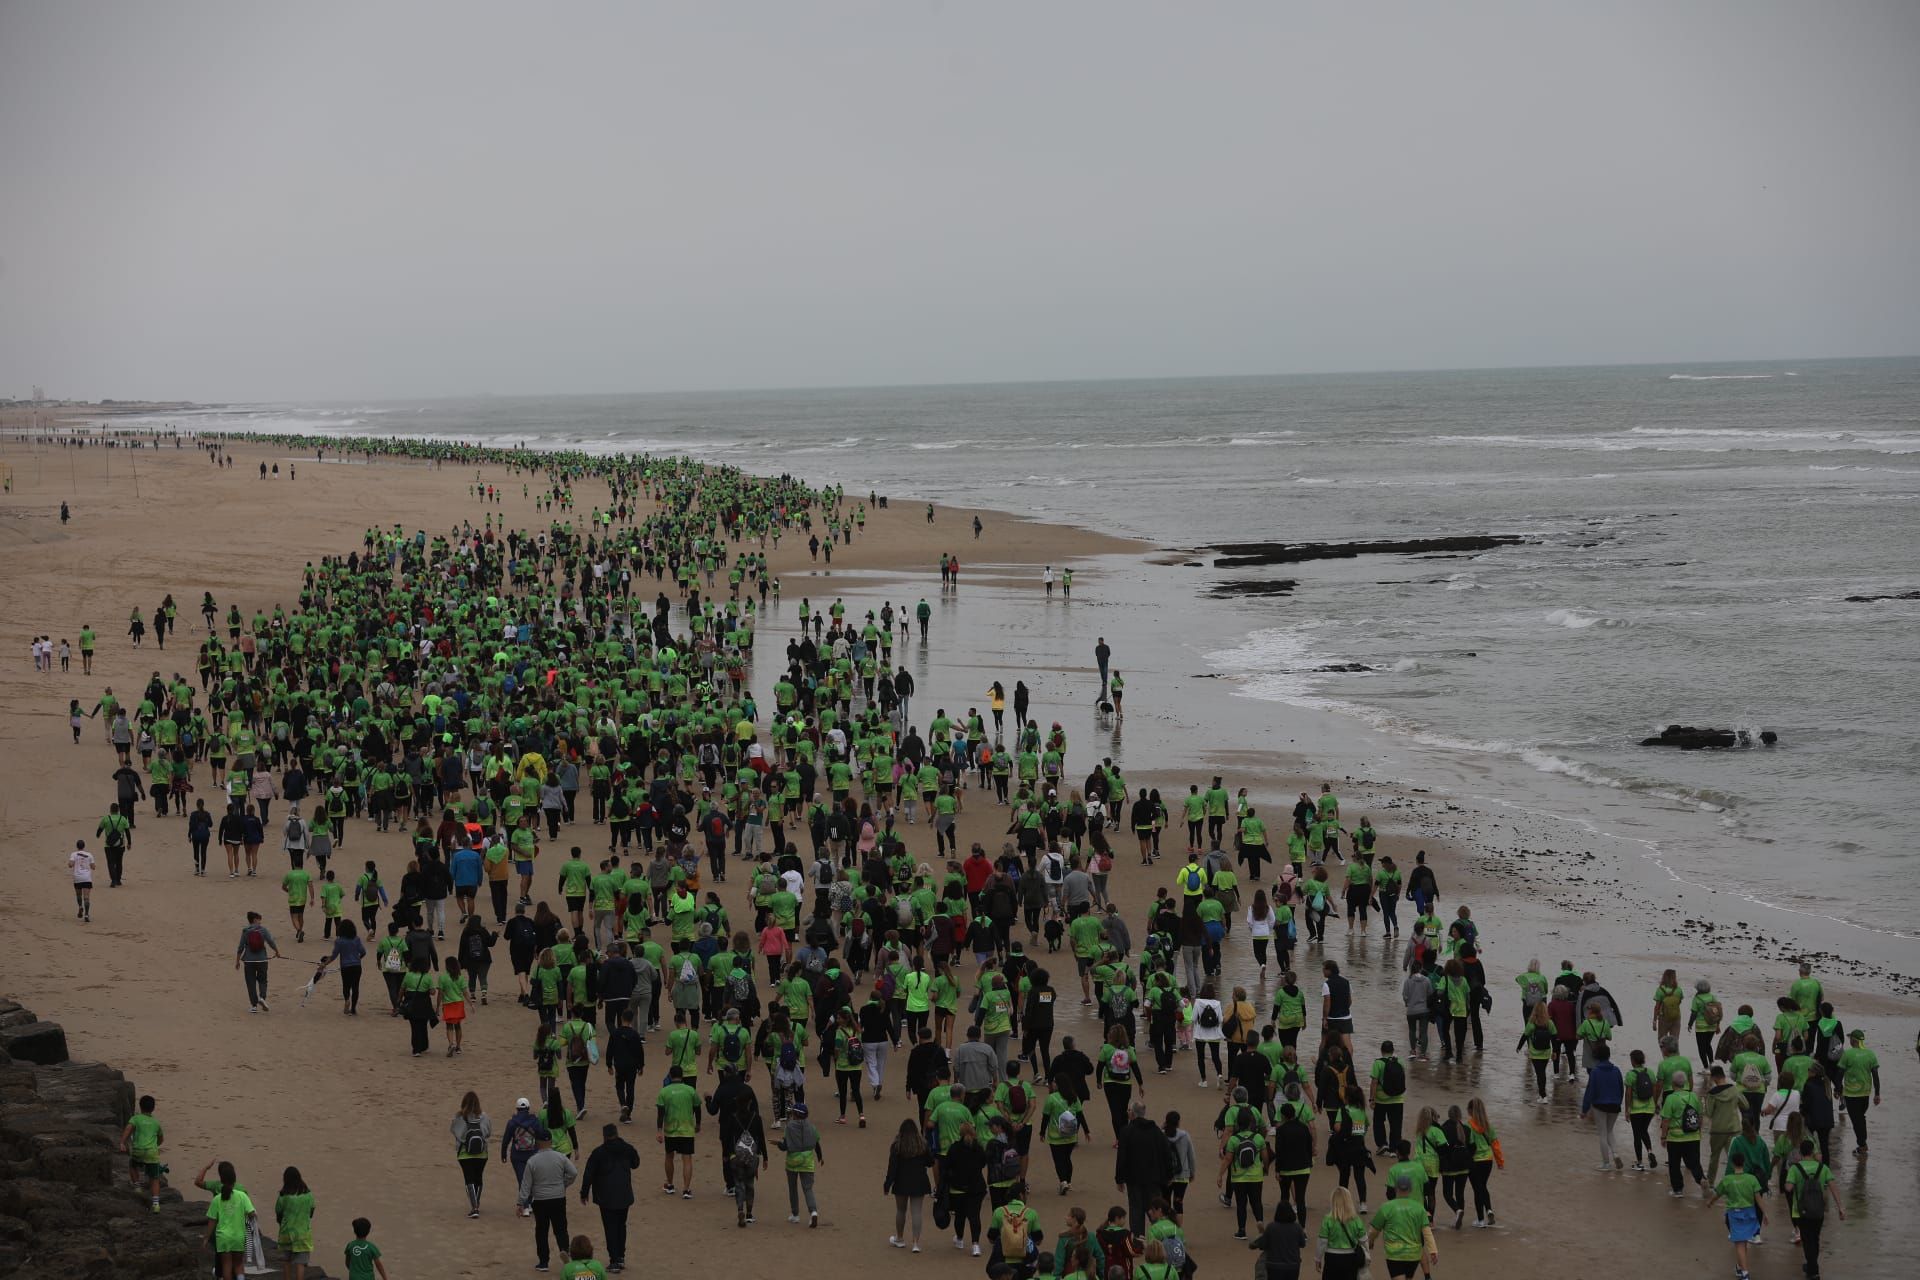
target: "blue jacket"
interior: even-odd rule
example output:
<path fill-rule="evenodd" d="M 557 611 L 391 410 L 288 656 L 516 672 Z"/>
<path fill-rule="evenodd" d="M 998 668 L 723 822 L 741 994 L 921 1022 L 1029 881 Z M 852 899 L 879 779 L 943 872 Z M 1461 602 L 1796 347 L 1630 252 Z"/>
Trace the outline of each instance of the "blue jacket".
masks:
<path fill-rule="evenodd" d="M 1621 1071 L 1609 1060 L 1597 1060 L 1591 1064 L 1588 1081 L 1581 1105 L 1582 1114 L 1596 1108 L 1619 1110 L 1624 1104 L 1624 1081 Z"/>

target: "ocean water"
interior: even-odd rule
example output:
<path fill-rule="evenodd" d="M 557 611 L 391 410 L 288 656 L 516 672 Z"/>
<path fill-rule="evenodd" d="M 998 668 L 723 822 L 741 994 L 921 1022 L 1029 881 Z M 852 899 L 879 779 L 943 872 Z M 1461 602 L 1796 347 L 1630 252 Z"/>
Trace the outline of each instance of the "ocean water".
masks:
<path fill-rule="evenodd" d="M 1920 834 L 1920 601 L 1846 602 L 1845 596 L 1920 591 L 1920 360 L 1365 375 L 241 407 L 176 420 L 202 425 L 454 437 L 607 450 L 664 450 L 909 498 L 978 505 L 1123 533 L 1182 551 L 1230 541 L 1390 539 L 1473 533 L 1523 534 L 1526 543 L 1466 557 L 1378 555 L 1257 569 L 1174 568 L 1155 577 L 1159 602 L 1191 611 L 1186 650 L 1245 699 L 1333 711 L 1409 752 L 1407 765 L 1506 801 L 1636 837 L 1667 874 L 1873 936 L 1920 964 L 1913 859 Z M 1639 747 L 1639 739 L 1672 722 L 1777 731 L 1778 748 L 1690 753 Z M 1289 596 L 1213 599 L 1217 583 L 1273 577 L 1299 581 Z M 1365 674 L 1319 674 L 1333 662 L 1367 663 Z"/>

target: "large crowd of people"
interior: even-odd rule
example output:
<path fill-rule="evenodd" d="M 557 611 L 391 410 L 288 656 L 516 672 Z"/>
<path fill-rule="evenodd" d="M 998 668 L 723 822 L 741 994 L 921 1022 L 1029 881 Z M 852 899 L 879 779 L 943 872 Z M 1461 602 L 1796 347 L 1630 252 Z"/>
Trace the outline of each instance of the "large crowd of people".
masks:
<path fill-rule="evenodd" d="M 832 1198 L 882 1194 L 893 1203 L 893 1248 L 956 1248 L 995 1277 L 1175 1280 L 1202 1264 L 1186 1233 L 1194 1214 L 1226 1212 L 1268 1280 L 1323 1276 L 1430 1273 L 1445 1230 L 1495 1229 L 1503 1140 L 1484 1097 L 1457 1082 L 1491 1037 L 1535 1098 L 1592 1123 L 1599 1171 L 1660 1168 L 1671 1194 L 1721 1202 L 1740 1277 L 1765 1220 L 1783 1218 L 1816 1276 L 1836 1161 L 1866 1158 L 1879 1059 L 1806 963 L 1778 986 L 1725 994 L 1669 970 L 1654 990 L 1612 993 L 1580 956 L 1495 978 L 1470 903 L 1446 910 L 1425 853 L 1396 857 L 1327 784 L 1277 807 L 1209 772 L 1166 798 L 1031 714 L 1026 684 L 987 689 L 988 713 L 950 714 L 918 694 L 905 651 L 929 643 L 927 606 L 793 600 L 797 625 L 772 645 L 757 634 L 781 588 L 767 561 L 784 536 L 817 552 L 859 538 L 878 499 L 682 461 L 319 437 L 280 444 L 425 461 L 459 477 L 483 520 L 441 530 L 368 528 L 359 546 L 308 563 L 287 606 L 202 598 L 186 638 L 171 594 L 128 617 L 127 644 L 172 650 L 183 668 L 69 707 L 76 742 L 95 718 L 116 766 L 99 824 L 70 853 L 78 923 L 91 923 L 97 849 L 112 885 L 136 892 L 141 866 L 184 845 L 196 875 L 275 881 L 287 920 L 249 913 L 232 953 L 252 1013 L 336 984 L 341 1016 L 385 1015 L 412 1056 L 461 1057 L 470 1026 L 526 1046 L 523 1071 L 449 1094 L 450 1142 L 471 1217 L 481 1216 L 489 1166 L 503 1165 L 538 1268 L 577 1277 L 623 1271 L 649 1128 L 665 1198 L 724 1193 L 737 1229 L 757 1226 L 757 1180 L 780 1163 L 790 1224 L 815 1228 Z M 254 1206 L 225 1165 L 212 1181 L 209 1238 L 228 1276 L 242 1274 Z M 311 1196 L 290 1168 L 274 1214 L 290 1277 L 314 1251 Z M 160 1203 L 163 1131 L 146 1097 L 124 1136 L 133 1186 Z M 893 1136 L 882 1167 L 852 1169 L 822 1129 L 881 1117 Z M 1341 932 L 1387 944 L 1398 964 L 1343 972 Z M 1389 991 L 1405 1024 L 1359 1026 L 1355 988 Z M 1210 1115 L 1147 1107 L 1147 1087 L 1171 1075 Z M 984 805 L 1005 837 L 960 845 L 960 814 Z M 1117 710 L 1121 690 L 1102 636 L 1096 705 Z M 357 1223 L 348 1274 L 372 1276 L 380 1254 Z M 572 1195 L 598 1209 L 598 1241 L 568 1220 Z M 310 966 L 290 992 L 280 978 L 289 946 Z M 1043 1223 L 1037 1196 L 1065 1197 L 1065 1225 Z M 81 619 L 80 651 L 89 671 L 100 630 Z M 231 465 L 229 441 L 200 440 L 213 465 Z M 525 529 L 505 517 L 507 495 L 536 517 Z M 1514 992 L 1513 1010 L 1495 1027 L 1493 992 Z M 494 1116 L 480 1095 L 517 1099 Z"/>

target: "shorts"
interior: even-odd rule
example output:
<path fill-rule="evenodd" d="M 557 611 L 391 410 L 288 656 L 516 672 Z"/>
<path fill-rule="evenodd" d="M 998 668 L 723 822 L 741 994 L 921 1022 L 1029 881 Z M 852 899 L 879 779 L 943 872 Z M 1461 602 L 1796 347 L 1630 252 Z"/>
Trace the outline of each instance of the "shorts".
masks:
<path fill-rule="evenodd" d="M 76 891 L 84 889 L 89 890 L 94 886 L 90 878 L 86 880 L 77 880 L 72 883 Z"/>
<path fill-rule="evenodd" d="M 441 1020 L 449 1026 L 457 1025 L 463 1022 L 466 1016 L 466 1006 L 464 1001 L 444 1002 L 440 1011 Z"/>
<path fill-rule="evenodd" d="M 285 1261 L 295 1265 L 304 1266 L 309 1265 L 312 1257 L 311 1251 L 298 1251 L 300 1252 L 287 1253 L 283 1252 L 282 1256 Z"/>
<path fill-rule="evenodd" d="M 138 1157 L 134 1157 L 129 1159 L 129 1171 L 144 1176 L 147 1180 L 156 1180 L 162 1178 L 168 1167 L 159 1162 L 151 1161 Z"/>
<path fill-rule="evenodd" d="M 534 864 L 532 860 L 522 860 L 516 859 L 514 863 L 514 868 L 517 873 L 523 876 L 530 876 L 533 874 Z"/>
<path fill-rule="evenodd" d="M 1750 1242 L 1760 1235 L 1760 1227 L 1758 1210 L 1752 1206 L 1736 1209 L 1729 1209 L 1725 1215 L 1730 1241 L 1737 1243 Z"/>
<path fill-rule="evenodd" d="M 567 895 L 566 900 L 567 906 L 570 911 L 578 912 L 583 910 L 586 900 L 585 895 Z"/>
<path fill-rule="evenodd" d="M 1078 973 L 1083 976 L 1088 975 L 1093 964 L 1092 958 L 1075 955 L 1075 961 Z"/>
<path fill-rule="evenodd" d="M 695 1139 L 691 1137 L 666 1137 L 664 1144 L 666 1153 L 670 1155 L 681 1155 L 690 1156 L 694 1153 Z"/>
<path fill-rule="evenodd" d="M 1353 1020 L 1350 1016 L 1343 1018 L 1331 1018 L 1327 1020 L 1327 1029 L 1329 1033 L 1351 1035 L 1354 1029 Z"/>
<path fill-rule="evenodd" d="M 1410 1260 L 1402 1261 L 1387 1259 L 1388 1276 L 1393 1277 L 1409 1277 L 1414 1275 L 1419 1268 L 1420 1264 L 1418 1260 Z"/>

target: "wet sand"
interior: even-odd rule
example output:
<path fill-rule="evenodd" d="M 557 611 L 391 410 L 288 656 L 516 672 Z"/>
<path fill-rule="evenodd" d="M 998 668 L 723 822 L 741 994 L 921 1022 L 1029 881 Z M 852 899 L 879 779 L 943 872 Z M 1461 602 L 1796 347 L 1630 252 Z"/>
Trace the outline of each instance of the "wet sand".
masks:
<path fill-rule="evenodd" d="M 271 840 L 257 882 L 192 878 L 182 818 L 141 815 L 124 889 L 97 889 L 92 926 L 74 922 L 63 855 L 105 809 L 113 758 L 98 720 L 72 745 L 64 707 L 192 666 L 200 591 L 243 608 L 293 601 L 304 561 L 352 549 L 370 524 L 443 529 L 483 510 L 465 497 L 471 471 L 404 464 L 314 464 L 265 447 L 235 448 L 236 467 L 217 473 L 196 450 L 33 452 L 16 439 L 0 441 L 16 485 L 0 503 L 0 543 L 11 605 L 0 628 L 0 692 L 14 713 L 0 722 L 0 750 L 14 781 L 0 815 L 0 847 L 14 891 L 0 905 L 9 946 L 0 988 L 66 1025 L 76 1056 L 111 1061 L 158 1098 L 176 1185 L 212 1158 L 234 1159 L 245 1183 L 264 1195 L 284 1164 L 299 1164 L 317 1194 L 319 1259 L 335 1266 L 352 1216 L 368 1214 L 395 1276 L 507 1276 L 530 1269 L 532 1249 L 495 1163 L 480 1222 L 467 1221 L 446 1124 L 462 1091 L 475 1087 L 498 1125 L 528 1086 L 530 1017 L 510 1003 L 476 1010 L 461 1059 L 407 1057 L 405 1027 L 380 1015 L 373 991 L 359 1020 L 342 1020 L 331 981 L 301 1009 L 298 992 L 321 943 L 292 944 Z M 1218 771 L 1280 818 L 1298 791 L 1316 787 L 1339 720 L 1237 698 L 1195 658 L 1230 638 L 1190 634 L 1171 571 L 1154 571 L 1133 544 L 987 512 L 976 544 L 968 513 L 900 503 L 825 567 L 789 538 L 773 558 L 784 598 L 762 621 L 755 689 L 765 691 L 800 600 L 935 605 L 931 644 L 905 650 L 916 679 L 915 718 L 985 706 L 988 683 L 1025 678 L 1034 691 L 1033 717 L 1068 728 L 1070 778 L 1111 753 L 1133 783 L 1176 793 Z M 1485 1055 L 1460 1068 L 1415 1065 L 1408 1108 L 1486 1097 L 1509 1160 L 1493 1184 L 1499 1230 L 1440 1234 L 1443 1274 L 1517 1263 L 1577 1276 L 1611 1274 L 1640 1262 L 1687 1274 L 1730 1266 L 1717 1214 L 1666 1197 L 1664 1175 L 1599 1175 L 1569 1087 L 1543 1109 L 1522 1104 L 1525 1067 L 1511 1052 L 1517 1009 L 1510 978 L 1532 956 L 1595 968 L 1629 1014 L 1618 1045 L 1651 1049 L 1650 988 L 1666 964 L 1762 1009 L 1793 975 L 1787 958 L 1737 945 L 1706 946 L 1612 858 L 1578 858 L 1547 819 L 1471 808 L 1422 786 L 1417 768 L 1382 759 L 1382 770 L 1332 778 L 1349 815 L 1369 813 L 1403 867 L 1424 847 L 1440 875 L 1443 908 L 1469 901 L 1482 926 L 1494 1003 Z M 1850 1221 L 1828 1227 L 1830 1274 L 1895 1255 L 1898 1205 L 1913 1203 L 1913 1005 L 1865 985 L 1831 979 L 1848 1024 L 1871 1027 L 1887 1084 L 1871 1183 L 1850 1155 L 1836 1163 Z M 892 1203 L 879 1194 L 886 1144 L 908 1110 L 893 1087 L 864 1130 L 834 1126 L 828 1091 L 809 1085 L 825 1141 L 821 1231 L 794 1237 L 785 1270 L 803 1280 L 888 1264 L 978 1275 L 978 1264 L 937 1239 L 920 1259 L 887 1249 Z M 753 1267 L 787 1239 L 778 1173 L 761 1184 L 760 1224 L 742 1233 L 720 1191 L 715 1140 L 703 1138 L 693 1204 L 664 1200 L 646 1107 L 625 1135 L 642 1151 L 630 1262 L 697 1241 L 715 1263 Z M 1398 952 L 1377 935 L 1348 939 L 1336 923 L 1326 950 L 1355 980 L 1361 1061 L 1383 1034 L 1399 1039 Z M 290 959 L 275 966 L 273 1014 L 250 1018 L 230 955 L 246 909 L 262 910 Z M 1070 1203 L 1097 1219 L 1114 1200 L 1105 1119 L 1097 1115 L 1072 1196 L 1061 1202 L 1043 1176 L 1035 1202 L 1051 1237 Z M 1188 1058 L 1145 1090 L 1152 1110 L 1180 1109 L 1207 1166 L 1218 1093 L 1199 1089 Z M 1186 1225 L 1205 1274 L 1240 1273 L 1251 1261 L 1229 1237 L 1233 1218 L 1196 1185 Z M 75 638 L 89 620 L 102 635 L 96 674 L 35 675 L 25 653 L 31 635 Z M 1128 679 L 1128 715 L 1108 727 L 1094 723 L 1092 643 L 1104 633 Z M 166 651 L 130 649 L 122 633 L 132 606 L 149 613 L 168 590 L 181 605 L 182 628 Z M 1171 866 L 1143 870 L 1120 841 L 1113 888 L 1131 924 Z M 339 854 L 398 873 L 407 839 L 356 823 Z M 970 792 L 960 838 L 999 848 L 1006 814 Z M 1799 1275 L 1783 1224 L 1757 1253 L 1756 1277 Z M 610 1082 L 595 1078 L 581 1137 L 588 1148 L 613 1111 Z M 1242 938 L 1228 942 L 1227 976 L 1267 1007 Z M 1042 595 L 1038 565 L 1076 563 L 1074 598 Z M 963 558 L 960 591 L 940 594 L 934 558 L 947 549 Z M 537 520 L 513 479 L 497 512 L 524 526 Z M 1091 1044 L 1098 1021 L 1070 1006 L 1058 1030 Z M 261 458 L 297 464 L 298 480 L 259 481 Z M 738 876 L 722 892 L 736 921 L 750 918 Z M 573 1227 L 599 1239 L 597 1214 L 573 1202 Z M 563 832 L 594 853 L 598 832 L 583 822 Z M 916 857 L 933 860 L 924 827 L 907 829 Z M 1322 1206 L 1332 1177 L 1317 1168 L 1310 1202 Z M 74 502 L 73 524 L 56 519 L 61 498 Z M 1071 961 L 1053 968 L 1064 992 Z"/>

